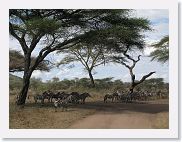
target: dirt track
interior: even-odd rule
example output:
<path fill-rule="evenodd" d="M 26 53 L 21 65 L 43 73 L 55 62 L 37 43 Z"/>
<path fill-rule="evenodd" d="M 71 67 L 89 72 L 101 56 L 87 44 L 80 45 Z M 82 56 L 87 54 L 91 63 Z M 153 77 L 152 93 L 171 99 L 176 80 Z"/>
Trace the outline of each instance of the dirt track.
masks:
<path fill-rule="evenodd" d="M 96 113 L 83 119 L 76 122 L 68 128 L 87 128 L 104 129 L 111 128 L 115 129 L 119 128 L 125 129 L 123 128 L 134 129 L 144 129 L 149 128 L 147 129 L 156 128 L 166 128 L 166 125 L 168 125 L 168 103 L 164 102 L 160 102 L 154 103 L 150 102 L 149 104 L 114 104 L 110 103 L 102 105 L 102 108 L 98 109 L 96 108 L 99 108 L 99 104 L 89 104 L 87 110 L 89 106 L 93 108 L 94 106 L 97 110 Z"/>

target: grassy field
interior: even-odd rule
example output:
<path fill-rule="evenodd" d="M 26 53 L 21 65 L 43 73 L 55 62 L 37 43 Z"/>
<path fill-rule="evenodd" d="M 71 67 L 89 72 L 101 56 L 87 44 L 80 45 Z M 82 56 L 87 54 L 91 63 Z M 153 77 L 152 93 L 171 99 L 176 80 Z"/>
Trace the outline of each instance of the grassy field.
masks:
<path fill-rule="evenodd" d="M 62 111 L 60 108 L 56 113 L 52 104 L 47 104 L 46 102 L 45 106 L 41 106 L 40 104 L 34 104 L 32 99 L 30 103 L 29 101 L 24 108 L 20 108 L 16 106 L 14 102 L 15 98 L 14 97 L 16 96 L 12 96 L 10 98 L 9 113 L 10 111 L 9 128 L 12 129 L 42 129 L 55 128 L 53 129 L 59 128 L 59 129 L 68 127 L 73 123 L 78 120 L 94 113 L 96 111 L 93 109 L 89 109 L 89 110 L 78 108 L 73 107 L 75 106 L 70 106 L 67 111 Z"/>
<path fill-rule="evenodd" d="M 141 113 L 148 113 L 152 123 L 152 128 L 156 129 L 167 128 L 169 127 L 169 117 L 168 108 L 163 111 L 163 110 L 154 105 L 157 104 L 162 105 L 167 103 L 168 105 L 168 100 L 162 100 L 158 101 L 148 102 L 153 105 L 152 108 L 147 108 L 147 104 L 141 105 L 143 104 L 134 104 L 112 103 L 103 103 L 103 97 L 105 93 L 98 94 L 97 92 L 93 92 L 91 93 L 93 97 L 86 100 L 86 104 L 72 105 L 70 105 L 67 111 L 62 111 L 60 108 L 56 113 L 53 104 L 46 102 L 44 106 L 41 106 L 40 102 L 39 104 L 34 104 L 33 98 L 31 95 L 31 99 L 27 101 L 26 105 L 24 108 L 20 108 L 15 105 L 16 96 L 14 95 L 10 95 L 10 98 L 9 113 L 10 111 L 9 128 L 12 129 L 60 129 L 69 128 L 72 124 L 76 123 L 76 122 L 101 111 L 108 112 L 113 112 L 117 114 L 123 113 L 122 109 L 124 108 L 131 112 L 136 114 L 137 112 Z"/>

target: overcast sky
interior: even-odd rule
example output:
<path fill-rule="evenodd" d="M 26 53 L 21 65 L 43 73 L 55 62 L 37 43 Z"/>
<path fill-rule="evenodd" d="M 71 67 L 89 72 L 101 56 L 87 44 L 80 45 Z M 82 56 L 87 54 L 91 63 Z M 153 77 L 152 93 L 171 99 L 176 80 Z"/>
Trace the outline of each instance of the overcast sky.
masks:
<path fill-rule="evenodd" d="M 146 37 L 146 43 L 148 44 L 146 49 L 143 54 L 140 61 L 137 64 L 134 70 L 135 76 L 136 74 L 136 79 L 140 79 L 143 75 L 147 74 L 152 71 L 156 71 L 156 74 L 154 74 L 149 78 L 164 78 L 165 82 L 168 82 L 168 63 L 163 64 L 155 61 L 150 61 L 151 58 L 147 57 L 153 49 L 148 46 L 152 43 L 159 41 L 164 36 L 169 34 L 169 25 L 168 10 L 136 10 L 133 14 L 138 17 L 144 17 L 149 19 L 152 25 L 153 31 L 145 33 Z M 59 77 L 60 79 L 61 80 L 66 79 L 70 79 L 88 77 L 88 76 L 87 72 L 85 72 L 83 67 L 80 63 L 76 63 L 74 68 L 70 68 L 64 67 L 52 69 L 50 72 L 46 72 L 34 71 L 31 77 L 40 78 L 44 81 L 52 79 L 54 77 Z M 117 64 L 108 64 L 105 66 L 100 66 L 95 69 L 94 79 L 95 78 L 115 77 L 113 78 L 116 79 L 120 79 L 125 82 L 129 82 L 130 80 L 130 76 L 128 70 L 128 69 L 121 65 Z M 10 48 L 13 49 L 17 49 L 21 50 L 21 49 L 17 41 L 11 38 L 10 39 Z M 59 56 L 54 53 L 50 54 L 47 58 L 53 61 L 55 61 L 59 60 L 60 56 Z M 22 77 L 22 73 L 15 73 L 15 75 Z"/>

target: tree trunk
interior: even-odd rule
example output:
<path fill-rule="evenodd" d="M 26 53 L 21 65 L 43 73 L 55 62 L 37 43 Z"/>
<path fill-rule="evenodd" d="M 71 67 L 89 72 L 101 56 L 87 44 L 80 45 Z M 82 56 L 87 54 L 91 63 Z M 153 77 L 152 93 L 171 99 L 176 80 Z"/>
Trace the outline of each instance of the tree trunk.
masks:
<path fill-rule="evenodd" d="M 89 74 L 89 75 L 91 82 L 92 87 L 95 87 L 95 84 L 93 76 L 90 70 L 89 72 L 88 70 Z"/>
<path fill-rule="evenodd" d="M 133 92 L 135 87 L 134 84 L 131 84 L 130 91 L 131 95 Z"/>
<path fill-rule="evenodd" d="M 129 68 L 131 79 L 131 84 L 129 92 L 130 90 L 130 93 L 133 93 L 135 86 L 135 75 L 133 73 L 133 67 L 131 67 Z"/>
<path fill-rule="evenodd" d="M 16 103 L 18 104 L 16 105 L 24 105 L 26 100 L 29 87 L 30 83 L 30 79 L 32 72 L 30 69 L 31 59 L 31 52 L 29 52 L 25 54 L 24 65 L 24 69 L 23 84 L 22 89 L 19 95 L 18 99 Z"/>
<path fill-rule="evenodd" d="M 21 91 L 17 101 L 17 105 L 24 105 L 26 100 L 29 87 L 30 83 L 30 79 L 31 75 L 30 73 L 24 73 L 23 82 L 22 90 Z"/>

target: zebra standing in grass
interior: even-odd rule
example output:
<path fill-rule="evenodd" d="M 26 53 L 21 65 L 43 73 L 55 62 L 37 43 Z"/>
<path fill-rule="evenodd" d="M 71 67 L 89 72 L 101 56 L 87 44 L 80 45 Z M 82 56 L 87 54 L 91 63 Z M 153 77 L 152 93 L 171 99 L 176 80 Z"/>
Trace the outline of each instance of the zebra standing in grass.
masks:
<path fill-rule="evenodd" d="M 44 102 L 44 96 L 42 95 L 36 95 L 35 97 L 34 95 L 34 100 L 36 104 L 38 101 L 39 99 L 42 105 Z"/>
<path fill-rule="evenodd" d="M 54 103 L 55 111 L 56 112 L 57 112 L 57 108 L 60 107 L 62 107 L 62 111 L 64 111 L 65 110 L 66 112 L 69 104 L 70 103 L 74 102 L 73 101 L 73 97 L 74 96 L 70 95 L 66 98 L 60 99 L 61 98 L 55 99 Z"/>
<path fill-rule="evenodd" d="M 113 102 L 119 99 L 119 95 L 118 92 L 116 92 L 112 94 L 106 94 L 104 97 L 104 103 L 107 103 L 107 100 L 110 99 L 111 99 L 112 103 Z"/>
<path fill-rule="evenodd" d="M 34 99 L 35 103 L 39 102 L 37 101 L 40 100 L 41 104 L 44 104 L 44 100 L 47 99 L 49 103 L 51 98 L 52 92 L 48 90 L 48 91 L 43 92 L 40 96 L 38 93 L 35 97 L 34 95 Z"/>
<path fill-rule="evenodd" d="M 84 103 L 85 105 L 85 101 L 87 97 L 91 97 L 92 96 L 88 93 L 84 93 L 79 95 L 79 99 L 83 105 Z"/>

